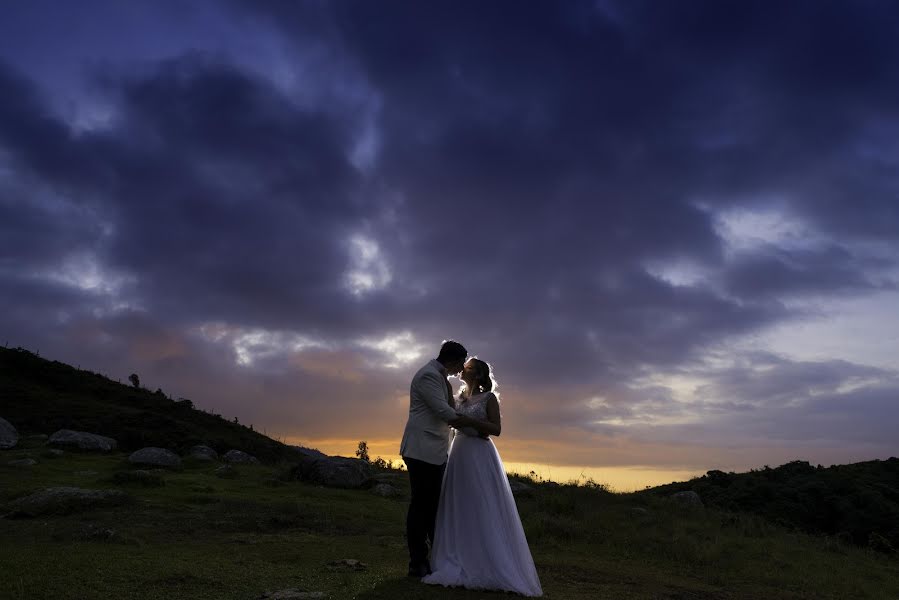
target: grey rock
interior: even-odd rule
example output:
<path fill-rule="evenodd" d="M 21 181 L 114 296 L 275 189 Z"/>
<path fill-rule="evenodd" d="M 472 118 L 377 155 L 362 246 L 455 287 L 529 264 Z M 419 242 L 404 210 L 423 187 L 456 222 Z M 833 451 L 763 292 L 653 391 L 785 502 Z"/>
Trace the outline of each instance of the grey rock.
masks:
<path fill-rule="evenodd" d="M 375 495 L 386 498 L 396 497 L 396 496 L 400 495 L 400 491 L 393 486 L 387 483 L 378 483 L 371 488 L 370 492 Z"/>
<path fill-rule="evenodd" d="M 17 467 L 29 467 L 38 464 L 36 460 L 32 458 L 24 458 L 10 461 L 6 463 L 8 466 Z"/>
<path fill-rule="evenodd" d="M 216 469 L 214 473 L 217 477 L 224 478 L 236 478 L 238 474 L 236 469 L 230 464 L 226 464 Z"/>
<path fill-rule="evenodd" d="M 91 490 L 72 487 L 55 487 L 45 489 L 15 500 L 7 504 L 5 508 L 11 516 L 32 517 L 47 514 L 65 514 L 86 509 L 103 506 L 115 506 L 123 504 L 130 500 L 130 496 L 119 490 Z"/>
<path fill-rule="evenodd" d="M 48 458 L 57 458 L 64 455 L 65 453 L 64 451 L 59 449 L 53 448 L 49 448 L 41 451 L 41 456 Z"/>
<path fill-rule="evenodd" d="M 113 539 L 117 532 L 113 529 L 100 527 L 93 524 L 87 524 L 80 529 L 73 537 L 78 540 L 87 541 L 107 541 Z"/>
<path fill-rule="evenodd" d="M 18 433 L 11 423 L 0 417 L 0 449 L 7 449 L 15 447 L 18 443 L 19 437 Z"/>
<path fill-rule="evenodd" d="M 152 447 L 146 447 L 134 452 L 129 456 L 128 460 L 131 464 L 138 465 L 144 465 L 176 469 L 181 468 L 181 460 L 179 456 L 173 452 L 164 448 Z"/>
<path fill-rule="evenodd" d="M 188 450 L 188 457 L 194 459 L 204 461 L 212 461 L 210 462 L 218 461 L 218 453 L 213 449 L 204 445 L 195 445 Z"/>
<path fill-rule="evenodd" d="M 291 446 L 295 451 L 295 452 L 303 457 L 308 458 L 312 458 L 327 457 L 327 455 L 320 451 L 316 449 L 308 448 L 300 446 Z"/>
<path fill-rule="evenodd" d="M 356 559 L 337 559 L 339 560 L 330 561 L 327 565 L 328 570 L 333 571 L 362 571 L 366 570 L 368 566 L 367 564 Z"/>
<path fill-rule="evenodd" d="M 323 592 L 313 591 L 306 591 L 293 588 L 271 592 L 264 592 L 259 598 L 259 600 L 308 600 L 323 599 L 327 597 Z"/>
<path fill-rule="evenodd" d="M 342 457 L 329 457 L 318 457 L 304 458 L 291 471 L 294 478 L 303 481 L 318 483 L 326 486 L 351 489 L 361 488 L 368 482 L 372 474 L 372 468 L 370 464 L 362 460 Z"/>
<path fill-rule="evenodd" d="M 516 480 L 510 480 L 509 483 L 513 495 L 519 497 L 529 497 L 534 495 L 536 489 L 535 486 Z"/>
<path fill-rule="evenodd" d="M 260 461 L 255 457 L 247 453 L 240 450 L 232 449 L 223 455 L 223 460 L 230 464 L 260 464 Z"/>
<path fill-rule="evenodd" d="M 408 473 L 376 473 L 369 478 L 372 483 L 385 483 L 396 487 L 402 485 L 402 483 L 408 480 Z"/>
<path fill-rule="evenodd" d="M 671 495 L 670 498 L 677 503 L 685 506 L 698 507 L 703 507 L 703 504 L 699 495 L 699 494 L 691 490 L 689 491 L 682 491 Z"/>
<path fill-rule="evenodd" d="M 92 433 L 75 431 L 63 429 L 51 435 L 48 443 L 54 446 L 59 446 L 77 449 L 87 451 L 95 451 L 108 452 L 117 449 L 117 443 L 114 439 Z"/>

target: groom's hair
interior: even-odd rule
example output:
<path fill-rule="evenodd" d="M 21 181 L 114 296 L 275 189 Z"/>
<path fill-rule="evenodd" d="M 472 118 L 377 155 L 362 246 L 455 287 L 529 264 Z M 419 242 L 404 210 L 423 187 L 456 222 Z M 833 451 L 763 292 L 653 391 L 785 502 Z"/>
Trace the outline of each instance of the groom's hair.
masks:
<path fill-rule="evenodd" d="M 461 344 L 453 340 L 445 340 L 442 345 L 437 360 L 443 363 L 452 362 L 465 359 L 468 354 L 466 348 Z"/>

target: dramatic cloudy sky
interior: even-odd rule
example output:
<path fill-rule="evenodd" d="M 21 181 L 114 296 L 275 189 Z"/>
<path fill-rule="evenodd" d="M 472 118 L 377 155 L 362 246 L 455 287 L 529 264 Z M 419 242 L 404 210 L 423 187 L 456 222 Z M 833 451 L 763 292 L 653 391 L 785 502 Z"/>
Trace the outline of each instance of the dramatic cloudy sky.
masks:
<path fill-rule="evenodd" d="M 367 438 L 377 454 L 394 455 L 407 412 L 409 377 L 450 336 L 494 364 L 502 394 L 504 433 L 498 442 L 507 461 L 590 467 L 640 466 L 664 469 L 750 468 L 797 458 L 827 465 L 899 454 L 895 428 L 899 416 L 899 5 L 890 1 L 420 2 L 56 1 L 0 2 L 0 341 L 121 379 L 136 371 L 145 385 L 291 440 L 351 454 L 356 440 Z"/>

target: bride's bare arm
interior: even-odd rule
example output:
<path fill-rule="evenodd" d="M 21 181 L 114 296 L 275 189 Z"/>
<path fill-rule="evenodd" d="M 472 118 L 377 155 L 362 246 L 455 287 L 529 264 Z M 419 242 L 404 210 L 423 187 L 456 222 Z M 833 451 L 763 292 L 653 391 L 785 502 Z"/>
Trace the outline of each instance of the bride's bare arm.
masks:
<path fill-rule="evenodd" d="M 486 405 L 487 421 L 476 420 L 472 426 L 478 433 L 485 437 L 491 435 L 497 437 L 501 435 L 501 417 L 498 400 L 495 395 L 491 393 L 486 400 Z"/>

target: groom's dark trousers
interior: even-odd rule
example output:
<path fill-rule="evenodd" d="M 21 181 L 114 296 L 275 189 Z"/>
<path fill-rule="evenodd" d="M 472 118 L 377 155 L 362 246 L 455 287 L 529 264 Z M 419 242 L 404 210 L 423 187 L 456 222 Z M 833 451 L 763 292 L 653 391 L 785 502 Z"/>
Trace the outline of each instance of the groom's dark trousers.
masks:
<path fill-rule="evenodd" d="M 406 532 L 410 558 L 410 568 L 414 568 L 420 565 L 427 565 L 428 553 L 427 539 L 433 544 L 436 518 L 438 507 L 443 476 L 446 464 L 436 465 L 408 457 L 403 458 L 409 472 L 411 492 L 410 506 L 407 515 Z"/>

